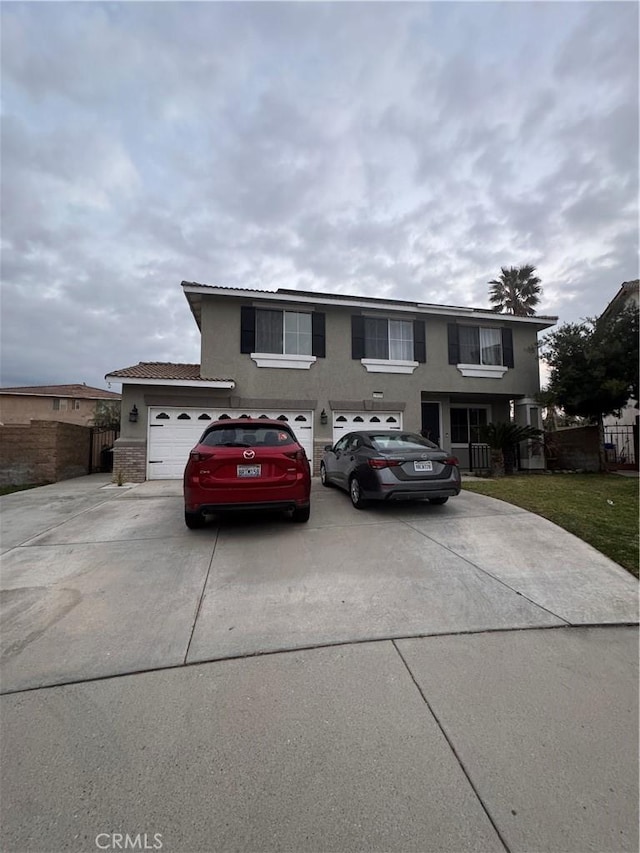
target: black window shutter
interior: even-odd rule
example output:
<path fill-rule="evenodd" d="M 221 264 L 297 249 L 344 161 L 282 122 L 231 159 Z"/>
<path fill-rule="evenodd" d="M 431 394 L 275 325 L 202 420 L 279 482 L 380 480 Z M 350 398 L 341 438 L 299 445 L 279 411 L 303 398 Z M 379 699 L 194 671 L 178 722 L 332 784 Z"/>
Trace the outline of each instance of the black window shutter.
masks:
<path fill-rule="evenodd" d="M 448 358 L 449 364 L 457 364 L 459 361 L 459 337 L 458 326 L 455 324 L 448 324 Z"/>
<path fill-rule="evenodd" d="M 426 362 L 426 349 L 425 322 L 422 320 L 414 320 L 413 325 L 414 347 L 414 360 L 421 363 Z"/>
<path fill-rule="evenodd" d="M 365 348 L 365 318 L 360 315 L 352 315 L 351 319 L 352 333 L 352 359 L 360 359 L 364 358 Z"/>
<path fill-rule="evenodd" d="M 252 353 L 255 349 L 255 309 L 251 306 L 241 306 L 241 338 L 240 349 L 241 353 Z"/>
<path fill-rule="evenodd" d="M 502 339 L 503 361 L 503 366 L 510 368 L 514 368 L 514 357 L 512 328 L 502 328 Z"/>
<path fill-rule="evenodd" d="M 324 358 L 326 354 L 325 343 L 325 314 L 318 312 L 312 312 L 312 355 L 317 357 Z"/>

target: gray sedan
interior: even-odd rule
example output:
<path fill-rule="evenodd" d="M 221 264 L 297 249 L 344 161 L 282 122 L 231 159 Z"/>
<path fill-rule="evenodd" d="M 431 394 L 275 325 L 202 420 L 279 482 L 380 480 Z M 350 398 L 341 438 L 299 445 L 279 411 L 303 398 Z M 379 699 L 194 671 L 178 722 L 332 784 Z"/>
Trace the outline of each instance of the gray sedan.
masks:
<path fill-rule="evenodd" d="M 401 431 L 381 430 L 373 432 L 358 431 L 345 434 L 332 446 L 326 445 L 320 468 L 321 481 L 324 486 L 335 485 L 349 492 L 354 507 L 360 509 L 370 500 L 394 501 L 427 499 L 433 504 L 443 504 L 452 496 L 458 495 L 461 489 L 461 481 L 458 460 L 427 439 L 417 434 Z"/>

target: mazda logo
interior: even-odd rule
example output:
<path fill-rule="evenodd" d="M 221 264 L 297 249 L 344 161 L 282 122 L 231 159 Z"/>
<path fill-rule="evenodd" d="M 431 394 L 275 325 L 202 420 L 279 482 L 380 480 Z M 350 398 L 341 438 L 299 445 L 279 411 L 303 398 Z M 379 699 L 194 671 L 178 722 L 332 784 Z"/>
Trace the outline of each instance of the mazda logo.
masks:
<path fill-rule="evenodd" d="M 255 456 L 255 451 L 250 449 L 248 450 L 243 451 L 243 457 L 246 459 L 253 459 Z"/>

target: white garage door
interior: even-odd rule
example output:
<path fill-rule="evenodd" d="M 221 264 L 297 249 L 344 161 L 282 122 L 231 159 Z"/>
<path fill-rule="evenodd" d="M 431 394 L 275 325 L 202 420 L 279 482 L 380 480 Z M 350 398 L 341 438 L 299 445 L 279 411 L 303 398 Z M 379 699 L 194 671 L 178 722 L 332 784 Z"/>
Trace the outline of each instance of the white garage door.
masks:
<path fill-rule="evenodd" d="M 196 408 L 150 407 L 148 413 L 148 434 L 147 479 L 181 479 L 190 450 L 194 447 L 208 423 L 225 416 L 235 418 L 244 415 L 254 418 L 266 417 L 272 419 L 287 421 L 293 430 L 299 442 L 303 446 L 312 466 L 313 438 L 313 413 L 309 411 L 248 411 Z"/>
<path fill-rule="evenodd" d="M 389 429 L 402 430 L 402 413 L 397 411 L 383 412 L 361 412 L 333 412 L 333 442 L 337 441 L 342 435 L 351 431 L 362 430 Z"/>

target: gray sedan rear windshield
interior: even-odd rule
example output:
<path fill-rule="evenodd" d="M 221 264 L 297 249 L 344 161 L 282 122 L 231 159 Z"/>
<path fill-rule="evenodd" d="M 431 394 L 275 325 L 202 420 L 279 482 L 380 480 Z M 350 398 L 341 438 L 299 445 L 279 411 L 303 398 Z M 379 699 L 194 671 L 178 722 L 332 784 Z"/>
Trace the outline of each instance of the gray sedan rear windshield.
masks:
<path fill-rule="evenodd" d="M 383 434 L 374 434 L 369 434 L 369 438 L 372 444 L 375 449 L 383 452 L 388 451 L 408 451 L 430 449 L 438 448 L 434 443 L 416 434 L 403 433 Z"/>

